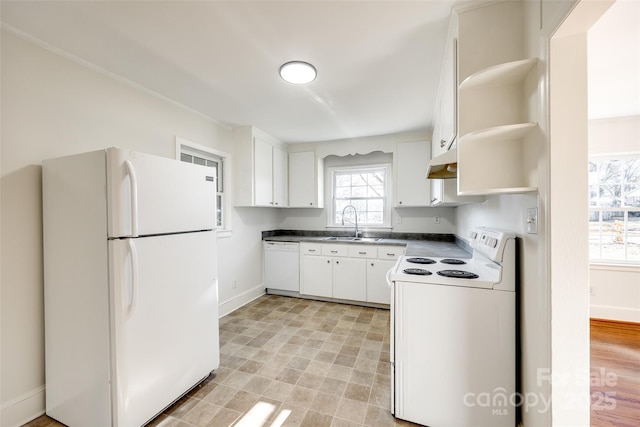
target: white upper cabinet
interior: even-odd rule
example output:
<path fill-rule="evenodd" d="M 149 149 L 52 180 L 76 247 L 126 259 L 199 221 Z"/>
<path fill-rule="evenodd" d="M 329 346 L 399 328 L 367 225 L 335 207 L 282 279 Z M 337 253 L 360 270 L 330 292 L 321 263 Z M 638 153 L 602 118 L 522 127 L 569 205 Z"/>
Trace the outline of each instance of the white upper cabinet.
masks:
<path fill-rule="evenodd" d="M 448 149 L 456 135 L 457 131 L 456 124 L 457 114 L 457 41 L 454 37 L 450 42 L 445 55 L 441 75 L 435 114 L 434 115 L 434 129 L 432 137 L 432 158 L 443 153 Z"/>
<path fill-rule="evenodd" d="M 316 153 L 311 151 L 304 152 L 295 152 L 289 153 L 289 207 L 322 208 L 324 204 L 323 183 L 323 164 L 322 160 L 317 158 Z"/>
<path fill-rule="evenodd" d="M 273 170 L 272 174 L 273 180 L 273 202 L 275 207 L 283 207 L 288 206 L 288 155 L 286 150 L 282 147 L 274 146 L 272 152 L 272 160 Z"/>
<path fill-rule="evenodd" d="M 250 206 L 287 207 L 288 183 L 288 177 L 287 157 L 284 144 L 267 134 L 254 127 L 243 127 L 234 130 L 234 153 L 233 160 L 234 166 L 233 170 L 234 178 L 234 206 Z"/>
<path fill-rule="evenodd" d="M 458 170 L 457 175 L 459 195 L 471 195 L 527 192 L 537 190 L 537 166 L 539 133 L 537 124 L 532 117 L 537 99 L 537 58 L 522 58 L 524 45 L 523 34 L 523 7 L 521 2 L 502 2 L 458 13 L 459 72 L 462 79 L 458 89 Z M 493 31 L 485 31 L 488 26 Z"/>
<path fill-rule="evenodd" d="M 474 203 L 480 203 L 486 200 L 483 196 L 459 196 L 457 192 L 457 179 L 430 179 L 431 189 L 431 206 L 456 206 Z"/>
<path fill-rule="evenodd" d="M 431 202 L 430 195 L 430 186 L 429 181 L 425 178 L 430 157 L 430 143 L 427 141 L 419 141 L 415 142 L 397 143 L 394 159 L 396 180 L 395 199 L 395 206 L 400 207 L 430 206 Z"/>

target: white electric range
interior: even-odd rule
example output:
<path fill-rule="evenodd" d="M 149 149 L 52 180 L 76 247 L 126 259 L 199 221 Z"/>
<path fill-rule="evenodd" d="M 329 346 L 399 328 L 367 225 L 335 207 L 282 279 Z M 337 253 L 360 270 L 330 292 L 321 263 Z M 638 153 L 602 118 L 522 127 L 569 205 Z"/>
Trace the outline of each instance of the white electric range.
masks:
<path fill-rule="evenodd" d="M 434 427 L 494 426 L 515 426 L 516 337 L 516 242 L 514 234 L 493 229 L 479 228 L 473 230 L 469 236 L 474 255 L 469 259 L 432 257 L 403 256 L 390 271 L 388 277 L 391 288 L 391 329 L 392 413 L 398 418 Z"/>

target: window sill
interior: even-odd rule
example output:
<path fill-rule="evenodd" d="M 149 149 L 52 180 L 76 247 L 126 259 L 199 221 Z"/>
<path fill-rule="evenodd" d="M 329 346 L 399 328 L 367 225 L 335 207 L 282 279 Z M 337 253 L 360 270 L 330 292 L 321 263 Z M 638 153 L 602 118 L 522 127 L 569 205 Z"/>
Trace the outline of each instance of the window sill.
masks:
<path fill-rule="evenodd" d="M 618 261 L 607 262 L 599 261 L 591 261 L 588 267 L 592 270 L 622 271 L 625 272 L 640 272 L 640 264 L 634 263 L 625 263 Z"/>
<path fill-rule="evenodd" d="M 230 229 L 225 229 L 223 230 L 217 230 L 217 234 L 216 234 L 218 238 L 228 238 L 232 236 L 232 230 Z"/>

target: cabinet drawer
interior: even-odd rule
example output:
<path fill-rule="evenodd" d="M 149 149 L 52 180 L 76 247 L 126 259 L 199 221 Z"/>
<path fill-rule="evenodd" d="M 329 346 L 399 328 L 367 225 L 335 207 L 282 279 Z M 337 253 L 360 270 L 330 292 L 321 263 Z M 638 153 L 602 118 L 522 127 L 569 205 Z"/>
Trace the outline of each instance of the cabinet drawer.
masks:
<path fill-rule="evenodd" d="M 344 257 L 348 256 L 348 249 L 347 245 L 339 245 L 323 244 L 322 247 L 322 255 L 329 256 L 340 256 Z"/>
<path fill-rule="evenodd" d="M 404 248 L 399 246 L 391 246 L 387 247 L 377 247 L 377 255 L 378 259 L 386 259 L 395 260 L 404 254 Z"/>
<path fill-rule="evenodd" d="M 300 254 L 303 255 L 322 255 L 322 249 L 323 245 L 319 244 L 314 244 L 304 243 L 300 245 Z"/>
<path fill-rule="evenodd" d="M 377 258 L 378 256 L 377 248 L 376 247 L 361 245 L 349 245 L 349 256 L 355 258 Z"/>

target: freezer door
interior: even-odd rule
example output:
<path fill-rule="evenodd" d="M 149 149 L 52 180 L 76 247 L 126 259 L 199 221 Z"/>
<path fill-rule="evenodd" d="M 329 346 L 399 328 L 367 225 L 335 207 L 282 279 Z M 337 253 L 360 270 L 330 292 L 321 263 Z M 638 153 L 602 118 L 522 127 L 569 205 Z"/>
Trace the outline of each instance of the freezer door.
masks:
<path fill-rule="evenodd" d="M 212 169 L 171 159 L 111 147 L 107 152 L 108 237 L 114 238 L 211 229 L 215 228 L 215 206 L 216 184 Z"/>
<path fill-rule="evenodd" d="M 111 335 L 112 349 L 112 396 L 114 425 L 121 427 L 139 426 L 144 424 L 219 366 L 218 304 L 217 297 L 215 234 L 211 231 L 109 241 L 110 261 L 110 289 L 112 321 Z"/>

